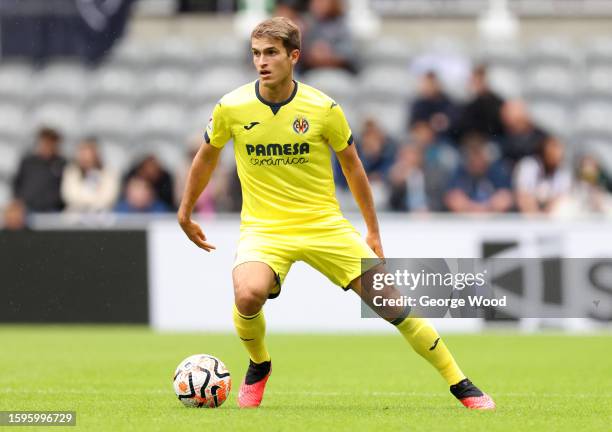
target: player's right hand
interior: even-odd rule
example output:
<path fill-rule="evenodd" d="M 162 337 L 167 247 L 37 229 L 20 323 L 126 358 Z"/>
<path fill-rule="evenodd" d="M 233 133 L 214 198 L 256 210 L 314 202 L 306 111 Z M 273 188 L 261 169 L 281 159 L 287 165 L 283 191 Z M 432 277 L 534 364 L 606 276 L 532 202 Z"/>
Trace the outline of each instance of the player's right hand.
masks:
<path fill-rule="evenodd" d="M 206 237 L 198 223 L 189 218 L 185 220 L 178 220 L 181 227 L 190 240 L 202 249 L 208 252 L 212 250 L 216 249 L 216 247 L 206 241 Z"/>

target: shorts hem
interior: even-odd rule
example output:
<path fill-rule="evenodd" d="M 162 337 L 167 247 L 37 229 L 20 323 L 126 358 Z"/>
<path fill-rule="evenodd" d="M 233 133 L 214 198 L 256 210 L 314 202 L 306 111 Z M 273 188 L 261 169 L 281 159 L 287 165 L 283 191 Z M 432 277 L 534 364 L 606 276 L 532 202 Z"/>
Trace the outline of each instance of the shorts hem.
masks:
<path fill-rule="evenodd" d="M 338 284 L 344 291 L 348 291 L 351 289 L 350 284 L 356 279 L 363 276 L 366 273 L 374 267 L 381 264 L 385 264 L 386 262 L 384 258 L 378 258 L 377 262 L 373 264 L 368 268 L 364 270 L 360 269 L 358 273 L 354 276 L 351 276 L 348 281 L 349 282 Z"/>
<path fill-rule="evenodd" d="M 248 259 L 241 261 L 236 261 L 233 266 L 232 270 L 238 266 L 245 263 L 250 262 L 259 262 L 268 265 L 273 272 L 276 283 L 279 287 L 278 292 L 271 293 L 268 295 L 268 299 L 274 299 L 280 296 L 282 288 L 282 284 L 280 274 L 274 267 L 272 264 L 263 259 Z"/>

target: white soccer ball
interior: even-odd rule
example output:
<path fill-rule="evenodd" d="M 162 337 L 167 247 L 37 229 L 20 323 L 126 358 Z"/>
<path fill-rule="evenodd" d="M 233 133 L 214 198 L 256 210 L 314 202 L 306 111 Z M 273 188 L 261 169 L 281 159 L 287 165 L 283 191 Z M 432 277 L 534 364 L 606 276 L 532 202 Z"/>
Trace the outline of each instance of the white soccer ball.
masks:
<path fill-rule="evenodd" d="M 221 406 L 228 396 L 231 389 L 231 377 L 229 372 L 224 363 L 217 358 L 213 356 L 205 354 L 197 354 L 188 357 L 179 364 L 174 375 L 174 390 L 180 401 L 187 407 L 202 407 L 215 408 Z"/>

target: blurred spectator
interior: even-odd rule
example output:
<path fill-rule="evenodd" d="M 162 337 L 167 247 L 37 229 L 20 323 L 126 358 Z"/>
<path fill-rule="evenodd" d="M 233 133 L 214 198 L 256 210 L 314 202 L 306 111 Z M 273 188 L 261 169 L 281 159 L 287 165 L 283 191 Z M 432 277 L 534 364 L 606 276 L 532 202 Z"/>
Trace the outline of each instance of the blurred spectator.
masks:
<path fill-rule="evenodd" d="M 384 132 L 376 120 L 369 118 L 364 121 L 360 137 L 355 140 L 357 151 L 369 180 L 373 193 L 375 208 L 381 209 L 387 206 L 387 176 L 395 158 L 396 144 L 394 140 Z M 350 192 L 340 164 L 335 157 L 333 166 L 337 189 L 336 196 L 345 211 L 356 211 L 354 199 Z"/>
<path fill-rule="evenodd" d="M 2 220 L 2 229 L 6 231 L 19 231 L 24 230 L 28 228 L 27 219 L 27 211 L 25 205 L 21 201 L 17 200 L 13 200 L 4 208 Z"/>
<path fill-rule="evenodd" d="M 78 146 L 75 161 L 67 166 L 64 172 L 61 189 L 62 195 L 69 211 L 83 212 L 111 210 L 117 199 L 119 191 L 119 178 L 115 172 L 103 166 L 98 151 L 98 145 L 95 138 L 87 138 Z"/>
<path fill-rule="evenodd" d="M 480 135 L 471 135 L 462 143 L 463 155 L 463 161 L 449 184 L 444 200 L 447 208 L 451 211 L 457 213 L 477 213 L 492 212 L 497 213 L 509 211 L 513 204 L 510 175 L 506 171 L 501 163 L 492 164 L 486 141 Z"/>
<path fill-rule="evenodd" d="M 609 192 L 612 188 L 612 179 L 606 175 L 595 157 L 589 154 L 585 154 L 578 158 L 575 180 L 571 193 L 566 200 L 561 201 L 556 210 L 560 213 L 566 216 L 577 216 L 590 213 L 597 213 L 612 214 L 612 196 Z"/>
<path fill-rule="evenodd" d="M 450 177 L 454 173 L 457 168 L 459 158 L 454 147 L 450 145 L 445 141 L 437 138 L 435 133 L 431 126 L 428 122 L 421 121 L 414 124 L 411 129 L 409 138 L 411 143 L 417 146 L 423 154 L 423 167 L 426 178 L 426 187 L 428 198 L 429 209 L 432 211 L 443 211 L 445 207 L 443 203 L 443 196 Z"/>
<path fill-rule="evenodd" d="M 524 157 L 516 166 L 514 174 L 514 185 L 516 193 L 516 199 L 519 210 L 523 213 L 548 213 L 554 210 L 558 202 L 566 197 L 571 187 L 571 174 L 563 165 L 565 153 L 564 145 L 555 137 L 549 136 L 542 139 L 538 146 L 537 155 Z"/>
<path fill-rule="evenodd" d="M 210 214 L 216 212 L 240 211 L 240 203 L 236 203 L 235 191 L 231 190 L 234 172 L 233 174 L 224 163 L 222 159 L 220 159 L 207 186 L 196 202 L 195 207 L 195 212 L 203 214 Z M 183 195 L 191 165 L 199 150 L 202 137 L 198 134 L 190 139 L 189 150 L 186 156 L 186 163 L 176 176 L 175 189 L 176 205 L 179 205 Z"/>
<path fill-rule="evenodd" d="M 612 192 L 612 177 L 610 177 L 600 165 L 596 157 L 591 154 L 584 154 L 579 159 L 576 171 L 577 171 L 576 176 L 579 181 L 593 186 L 603 191 Z"/>
<path fill-rule="evenodd" d="M 303 4 L 304 2 L 300 0 L 278 0 L 275 5 L 272 15 L 284 17 L 289 19 L 295 24 L 296 24 L 302 33 L 303 34 L 305 30 L 305 23 L 302 17 L 302 13 L 305 9 Z"/>
<path fill-rule="evenodd" d="M 449 130 L 456 120 L 456 107 L 448 96 L 443 92 L 441 84 L 436 74 L 430 71 L 421 78 L 419 92 L 419 96 L 413 103 L 410 109 L 410 126 L 417 122 L 422 121 L 428 122 L 437 134 L 442 137 L 446 137 Z"/>
<path fill-rule="evenodd" d="M 431 206 L 429 200 L 427 189 L 427 179 L 424 170 L 422 149 L 415 145 L 408 144 L 401 147 L 398 151 L 397 160 L 390 170 L 389 179 L 390 191 L 389 204 L 390 210 L 397 211 L 424 212 L 429 210 Z"/>
<path fill-rule="evenodd" d="M 394 162 L 396 145 L 392 138 L 386 134 L 376 120 L 369 118 L 364 121 L 361 137 L 356 140 L 357 150 L 367 175 L 371 183 L 381 183 L 385 182 L 390 168 Z M 335 164 L 337 179 L 337 185 L 343 187 L 344 189 L 348 188 L 345 177 L 342 174 L 341 167 L 336 159 Z"/>
<path fill-rule="evenodd" d="M 498 141 L 501 146 L 502 155 L 512 166 L 521 159 L 526 156 L 530 156 L 536 153 L 538 145 L 544 137 L 545 133 L 535 126 L 531 120 L 524 101 L 515 100 L 505 102 L 502 108 L 501 113 L 502 122 L 504 127 L 504 136 Z"/>
<path fill-rule="evenodd" d="M 175 209 L 174 190 L 172 176 L 164 169 L 155 155 L 148 155 L 129 170 L 126 179 L 128 180 L 135 176 L 139 177 L 147 181 L 152 187 L 156 197 L 163 202 L 170 212 Z"/>
<path fill-rule="evenodd" d="M 298 64 L 301 72 L 318 68 L 341 68 L 353 73 L 357 72 L 357 53 L 350 30 L 345 20 L 345 13 L 343 0 L 311 0 L 309 6 L 309 15 L 303 36 L 302 53 L 302 60 Z"/>
<path fill-rule="evenodd" d="M 56 130 L 49 128 L 42 128 L 38 133 L 36 146 L 33 153 L 26 156 L 21 161 L 13 183 L 13 190 L 15 198 L 22 200 L 28 210 L 38 212 L 50 212 L 63 210 L 64 205 L 60 192 L 62 175 L 66 162 L 59 152 L 59 147 L 63 137 Z"/>
<path fill-rule="evenodd" d="M 170 211 L 170 209 L 164 202 L 157 198 L 155 191 L 149 181 L 138 176 L 133 176 L 128 179 L 125 191 L 125 197 L 115 206 L 115 211 L 119 213 L 157 213 Z"/>
<path fill-rule="evenodd" d="M 500 114 L 504 100 L 492 91 L 487 82 L 487 71 L 485 66 L 481 65 L 473 69 L 470 83 L 473 99 L 464 106 L 461 113 L 458 126 L 459 140 L 469 133 L 477 133 L 486 137 L 490 137 L 496 140 L 500 138 L 503 133 L 503 127 Z"/>

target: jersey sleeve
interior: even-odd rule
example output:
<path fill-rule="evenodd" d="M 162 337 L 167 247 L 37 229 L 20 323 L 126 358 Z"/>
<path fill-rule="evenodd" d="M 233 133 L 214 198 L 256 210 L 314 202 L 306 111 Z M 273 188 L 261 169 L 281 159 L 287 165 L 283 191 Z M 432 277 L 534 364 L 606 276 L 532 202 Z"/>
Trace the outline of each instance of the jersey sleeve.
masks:
<path fill-rule="evenodd" d="M 225 110 L 221 103 L 217 103 L 210 118 L 204 134 L 205 141 L 215 147 L 219 148 L 223 148 L 231 136 L 231 131 L 228 120 L 225 113 Z"/>
<path fill-rule="evenodd" d="M 339 105 L 332 101 L 332 103 L 326 119 L 324 131 L 323 133 L 329 144 L 335 152 L 341 151 L 353 143 L 353 138 L 351 130 L 343 111 Z"/>

